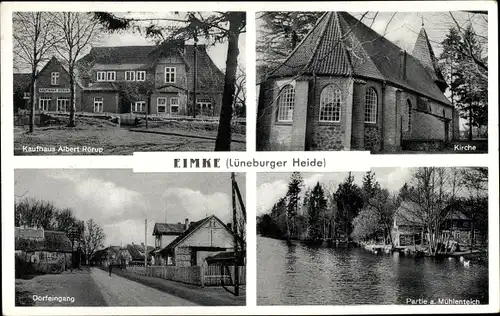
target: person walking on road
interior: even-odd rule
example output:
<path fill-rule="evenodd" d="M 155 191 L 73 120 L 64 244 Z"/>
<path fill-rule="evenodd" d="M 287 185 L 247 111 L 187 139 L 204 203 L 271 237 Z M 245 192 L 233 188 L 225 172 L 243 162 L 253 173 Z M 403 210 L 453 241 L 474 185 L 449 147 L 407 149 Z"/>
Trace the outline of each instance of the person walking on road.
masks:
<path fill-rule="evenodd" d="M 112 268 L 112 263 L 110 259 L 108 262 L 108 267 L 109 275 L 111 278 Z"/>

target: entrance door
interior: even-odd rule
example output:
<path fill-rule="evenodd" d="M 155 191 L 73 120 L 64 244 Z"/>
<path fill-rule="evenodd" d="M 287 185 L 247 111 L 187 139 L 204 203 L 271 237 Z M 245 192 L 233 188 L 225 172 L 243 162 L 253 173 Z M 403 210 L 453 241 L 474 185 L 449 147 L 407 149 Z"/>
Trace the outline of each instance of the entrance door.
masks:
<path fill-rule="evenodd" d="M 444 123 L 445 131 L 445 143 L 448 143 L 449 141 L 449 123 L 451 122 L 447 121 Z"/>

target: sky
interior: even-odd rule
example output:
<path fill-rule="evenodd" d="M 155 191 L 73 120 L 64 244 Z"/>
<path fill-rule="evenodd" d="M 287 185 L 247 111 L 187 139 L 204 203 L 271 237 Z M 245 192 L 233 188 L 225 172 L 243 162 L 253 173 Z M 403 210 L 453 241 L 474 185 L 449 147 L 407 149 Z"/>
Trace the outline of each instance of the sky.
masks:
<path fill-rule="evenodd" d="M 402 48 L 410 52 L 412 50 L 423 23 L 436 55 L 438 57 L 442 50 L 440 43 L 444 39 L 449 28 L 456 25 L 448 12 L 397 12 L 394 16 L 394 12 L 378 12 L 374 21 L 375 12 L 370 12 L 363 18 L 362 22 L 370 26 L 378 33 L 384 36 Z M 477 33 L 487 37 L 487 23 L 484 16 L 478 15 L 474 15 L 470 13 L 457 11 L 452 14 L 462 26 L 471 21 Z M 348 12 L 355 17 L 360 19 L 364 12 Z M 260 22 L 257 18 L 256 25 L 258 30 Z M 258 18 L 259 13 L 255 14 Z"/>
<path fill-rule="evenodd" d="M 78 219 L 83 220 L 94 219 L 104 230 L 106 237 L 105 246 L 144 242 L 144 221 L 148 218 L 148 245 L 153 244 L 152 230 L 155 222 L 165 222 L 165 216 L 169 223 L 184 222 L 186 217 L 190 221 L 197 221 L 213 214 L 217 216 L 225 223 L 232 222 L 231 189 L 230 173 L 134 173 L 129 169 L 16 169 L 15 174 L 15 199 L 30 197 L 53 202 L 58 208 L 71 208 Z M 244 173 L 236 173 L 236 178 L 244 201 L 246 196 L 246 182 Z"/>
<path fill-rule="evenodd" d="M 292 173 L 257 173 L 257 215 L 261 215 L 268 212 L 273 205 L 282 197 L 286 195 L 288 182 Z M 371 171 L 375 173 L 376 179 L 380 184 L 382 188 L 385 188 L 391 191 L 397 191 L 406 183 L 410 181 L 413 170 L 410 168 L 372 168 Z M 301 173 L 303 177 L 306 188 L 314 186 L 318 181 L 328 188 L 337 189 L 338 185 L 347 177 L 348 172 L 333 172 L 331 173 Z M 367 172 L 352 172 L 356 184 L 361 185 L 363 177 Z"/>

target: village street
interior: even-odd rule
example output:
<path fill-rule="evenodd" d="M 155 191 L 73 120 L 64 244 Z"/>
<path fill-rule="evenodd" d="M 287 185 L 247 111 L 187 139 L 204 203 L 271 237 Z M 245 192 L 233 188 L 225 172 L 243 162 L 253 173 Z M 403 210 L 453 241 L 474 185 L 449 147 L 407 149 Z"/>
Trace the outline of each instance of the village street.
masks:
<path fill-rule="evenodd" d="M 152 288 L 124 278 L 114 274 L 110 277 L 108 273 L 98 268 L 91 268 L 91 275 L 104 298 L 108 306 L 193 306 L 197 305 L 191 302 Z"/>

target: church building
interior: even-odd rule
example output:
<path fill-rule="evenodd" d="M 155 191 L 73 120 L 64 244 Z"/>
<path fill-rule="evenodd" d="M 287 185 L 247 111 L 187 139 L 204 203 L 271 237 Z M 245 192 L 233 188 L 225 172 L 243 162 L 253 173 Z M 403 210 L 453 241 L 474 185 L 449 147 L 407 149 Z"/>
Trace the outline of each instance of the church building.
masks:
<path fill-rule="evenodd" d="M 289 55 L 284 62 L 271 72 L 260 85 L 257 124 L 257 151 L 299 151 L 368 150 L 372 152 L 398 152 L 413 143 L 423 143 L 444 145 L 458 137 L 458 112 L 444 94 L 447 84 L 437 66 L 437 61 L 423 25 L 411 54 L 405 51 L 346 12 L 327 12 L 320 18 L 312 29 Z"/>

